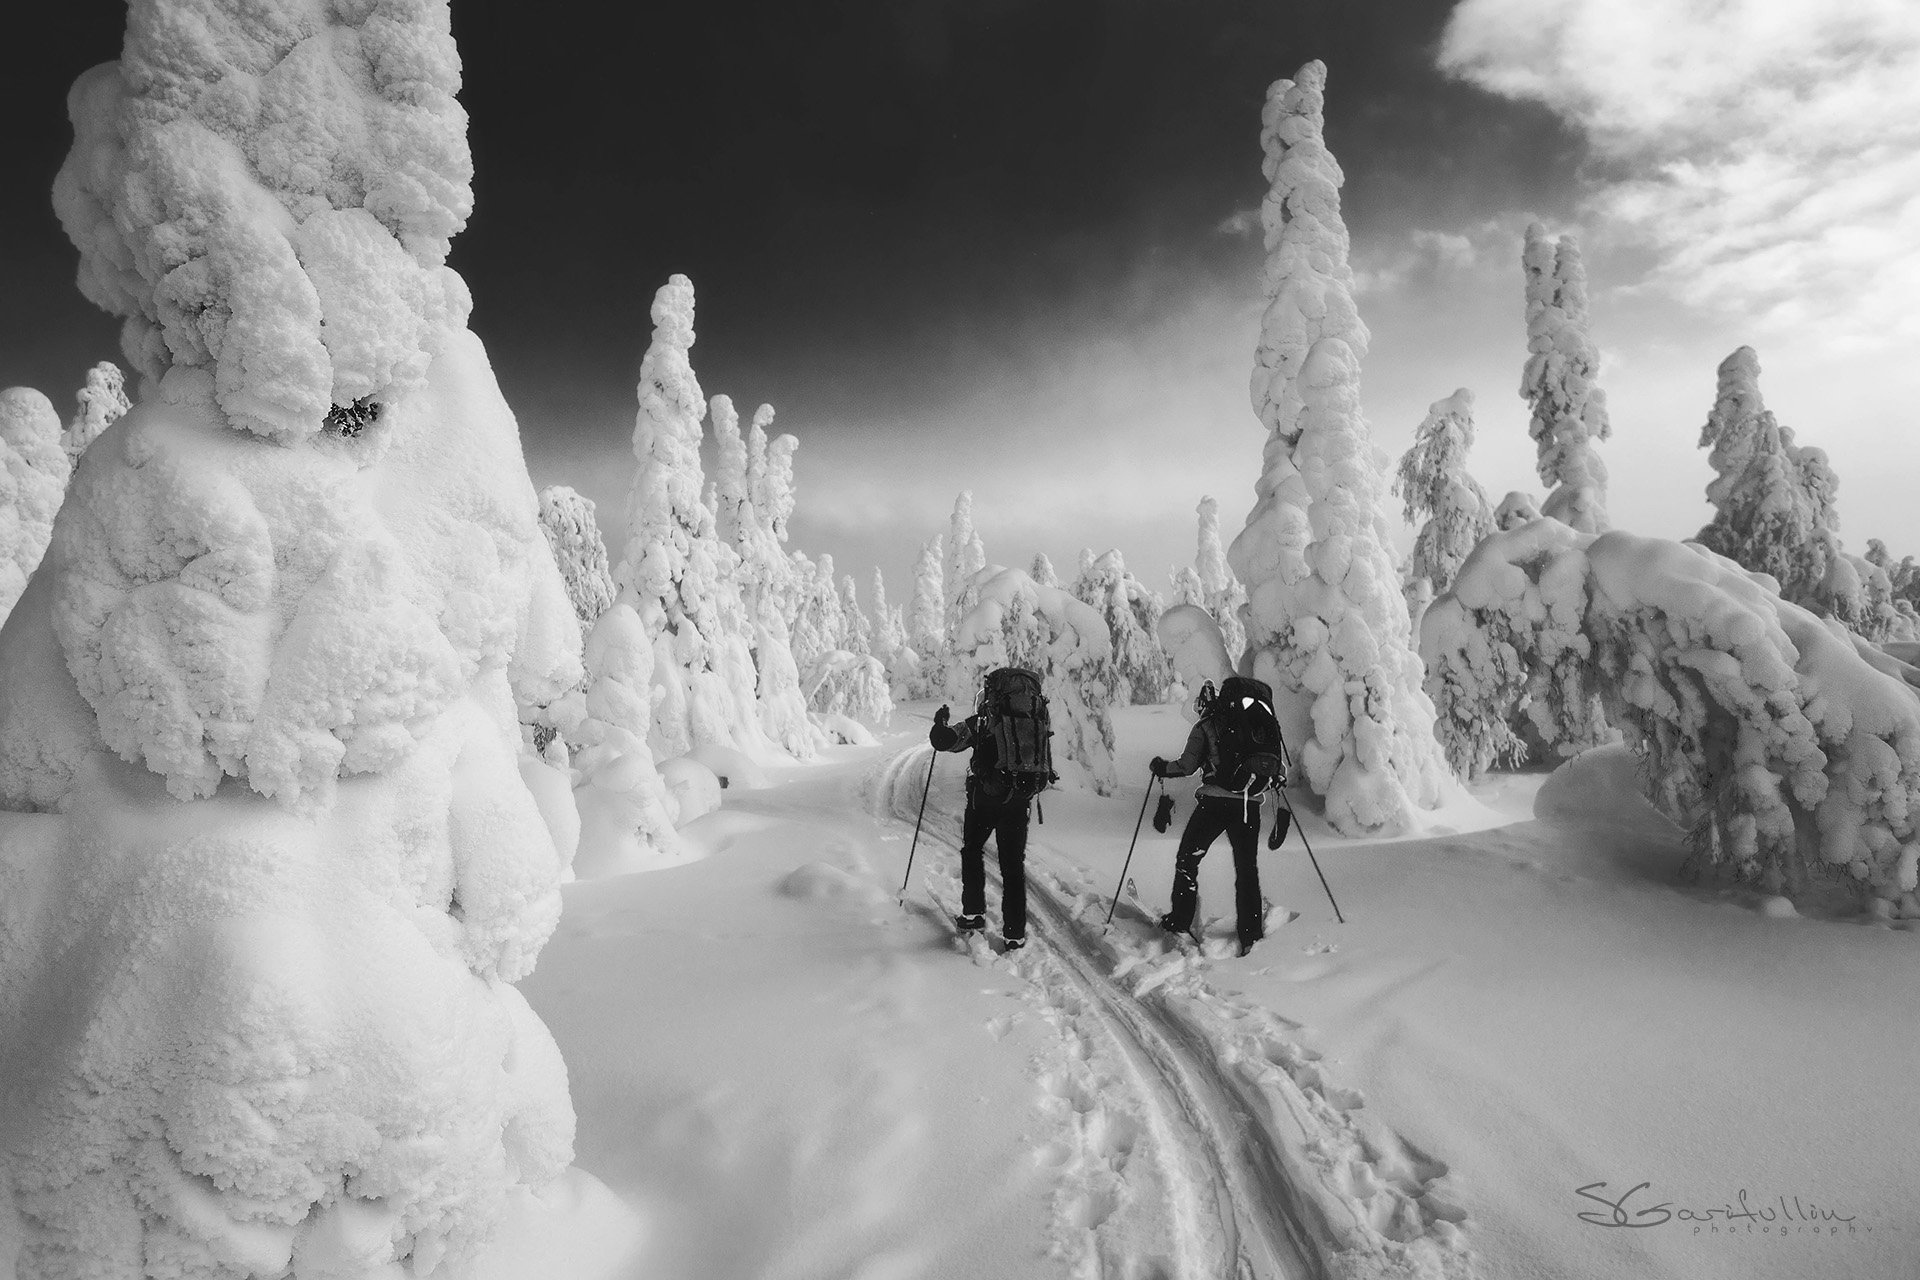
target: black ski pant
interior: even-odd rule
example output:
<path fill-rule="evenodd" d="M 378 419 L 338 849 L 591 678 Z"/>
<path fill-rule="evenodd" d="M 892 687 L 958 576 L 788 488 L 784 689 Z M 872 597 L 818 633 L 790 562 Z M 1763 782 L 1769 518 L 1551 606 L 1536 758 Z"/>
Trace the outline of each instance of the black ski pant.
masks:
<path fill-rule="evenodd" d="M 1026 923 L 1024 856 L 1029 826 L 1029 801 L 1024 797 L 987 795 L 969 779 L 961 849 L 962 913 L 981 916 L 985 911 L 985 845 L 989 835 L 995 837 L 1003 888 L 1002 910 L 1006 938 L 1024 938 Z"/>
<path fill-rule="evenodd" d="M 1262 811 L 1258 801 L 1246 802 L 1239 798 L 1199 797 L 1184 829 L 1176 855 L 1169 924 L 1177 931 L 1185 932 L 1191 929 L 1198 896 L 1198 876 L 1201 860 L 1217 838 L 1224 833 L 1230 841 L 1235 871 L 1237 930 L 1240 940 L 1248 944 L 1264 937 L 1263 905 L 1256 852 Z"/>

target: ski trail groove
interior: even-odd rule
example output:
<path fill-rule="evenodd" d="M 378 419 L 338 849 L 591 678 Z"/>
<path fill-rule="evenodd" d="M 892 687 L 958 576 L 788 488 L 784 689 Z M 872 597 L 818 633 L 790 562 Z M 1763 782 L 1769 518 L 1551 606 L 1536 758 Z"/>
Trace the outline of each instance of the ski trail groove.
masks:
<path fill-rule="evenodd" d="M 1028 863 L 1029 948 L 1012 962 L 1070 1045 L 1091 1026 L 1122 1071 L 1152 1142 L 1175 1272 L 1122 1267 L 1122 1274 L 1197 1280 L 1352 1280 L 1409 1276 L 1471 1277 L 1476 1267 L 1455 1227 L 1460 1216 L 1427 1194 L 1446 1168 L 1416 1179 L 1391 1175 L 1391 1160 L 1354 1129 L 1314 1061 L 1319 1056 L 1279 1037 L 1273 1029 L 1286 1020 L 1212 991 L 1199 972 L 1205 963 L 1184 951 L 1135 946 L 1121 920 L 1104 927 L 1105 896 L 1097 890 L 1075 891 L 1061 871 L 1086 884 L 1085 872 L 1040 842 L 1030 841 Z M 911 825 L 926 774 L 921 747 L 881 761 L 864 782 L 873 810 Z M 958 855 L 958 818 L 930 805 L 920 842 Z M 977 963 L 993 958 L 981 941 L 971 950 Z M 1098 1255 L 1097 1223 L 1084 1230 Z M 953 879 L 929 863 L 921 875 Z"/>

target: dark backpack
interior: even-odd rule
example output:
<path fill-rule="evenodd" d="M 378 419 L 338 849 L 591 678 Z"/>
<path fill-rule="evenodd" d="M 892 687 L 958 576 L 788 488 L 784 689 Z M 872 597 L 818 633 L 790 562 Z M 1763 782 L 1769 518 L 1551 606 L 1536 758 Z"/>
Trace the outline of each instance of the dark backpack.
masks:
<path fill-rule="evenodd" d="M 978 709 L 984 733 L 995 743 L 997 767 L 1012 796 L 1032 797 L 1047 789 L 1057 778 L 1052 766 L 1050 740 L 1052 734 L 1049 711 L 1039 677 L 1029 670 L 1009 667 L 992 671 L 984 681 Z"/>
<path fill-rule="evenodd" d="M 1208 718 L 1214 722 L 1218 757 L 1213 778 L 1209 779 L 1214 785 L 1245 794 L 1260 794 L 1284 784 L 1289 765 L 1280 729 L 1272 705 L 1271 688 L 1264 682 L 1246 677 L 1236 676 L 1225 679 L 1213 701 Z"/>

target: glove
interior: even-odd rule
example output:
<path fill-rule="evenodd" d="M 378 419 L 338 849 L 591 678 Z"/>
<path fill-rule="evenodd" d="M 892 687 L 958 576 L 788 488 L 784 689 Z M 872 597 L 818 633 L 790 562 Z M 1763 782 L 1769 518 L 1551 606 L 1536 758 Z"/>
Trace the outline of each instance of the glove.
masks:
<path fill-rule="evenodd" d="M 1274 850 L 1279 848 L 1287 835 L 1291 823 L 1292 817 L 1291 811 L 1282 805 L 1278 810 L 1273 827 L 1268 839 L 1268 849 Z"/>
<path fill-rule="evenodd" d="M 942 705 L 936 712 L 934 716 L 933 723 L 937 726 L 946 726 L 949 722 L 951 717 L 950 708 L 946 705 Z"/>
<path fill-rule="evenodd" d="M 1156 831 L 1163 833 L 1169 829 L 1174 809 L 1174 800 L 1172 796 L 1163 793 L 1156 808 L 1152 824 Z"/>
<path fill-rule="evenodd" d="M 1156 756 L 1150 762 L 1150 773 L 1157 778 L 1167 777 L 1168 763 L 1164 758 Z"/>

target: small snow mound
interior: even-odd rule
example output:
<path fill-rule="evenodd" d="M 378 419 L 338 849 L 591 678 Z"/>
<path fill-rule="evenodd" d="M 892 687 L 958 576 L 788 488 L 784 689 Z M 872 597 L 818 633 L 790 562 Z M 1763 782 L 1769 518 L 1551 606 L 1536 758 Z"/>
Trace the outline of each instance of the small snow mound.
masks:
<path fill-rule="evenodd" d="M 846 715 L 838 713 L 828 713 L 820 717 L 820 723 L 836 744 L 858 746 L 873 746 L 878 744 L 878 739 L 861 723 Z"/>
<path fill-rule="evenodd" d="M 879 887 L 842 868 L 820 862 L 809 862 L 796 868 L 776 883 L 777 892 L 786 897 L 806 901 L 851 901 L 867 905 L 883 905 L 888 899 L 887 893 Z"/>
<path fill-rule="evenodd" d="M 1640 779 L 1641 759 L 1625 744 L 1615 743 L 1584 751 L 1556 769 L 1535 795 L 1534 813 L 1537 818 L 1570 821 L 1600 821 L 1631 826 L 1655 828 L 1667 834 L 1678 829 L 1646 799 Z"/>
<path fill-rule="evenodd" d="M 742 751 L 721 745 L 710 744 L 696 747 L 688 757 L 706 766 L 721 780 L 724 789 L 763 789 L 767 784 L 764 772 L 754 760 Z"/>
<path fill-rule="evenodd" d="M 1761 913 L 1769 917 L 1779 919 L 1788 919 L 1799 918 L 1799 913 L 1792 901 L 1783 895 L 1775 895 L 1764 898 L 1760 904 Z"/>
<path fill-rule="evenodd" d="M 665 762 L 659 769 L 660 776 L 678 807 L 678 825 L 683 826 L 719 808 L 722 798 L 718 777 L 711 768 L 691 756 L 682 756 Z"/>

